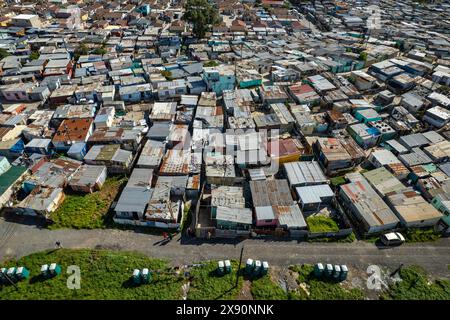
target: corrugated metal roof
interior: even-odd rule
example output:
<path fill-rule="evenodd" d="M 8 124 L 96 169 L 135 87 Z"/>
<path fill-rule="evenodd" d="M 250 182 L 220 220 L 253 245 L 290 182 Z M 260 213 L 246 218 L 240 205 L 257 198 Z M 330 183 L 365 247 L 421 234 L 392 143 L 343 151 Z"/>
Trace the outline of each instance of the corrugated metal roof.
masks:
<path fill-rule="evenodd" d="M 324 185 L 319 185 L 299 187 L 295 188 L 300 200 L 303 204 L 318 203 L 322 202 L 321 198 L 330 197 L 334 197 L 334 193 L 328 184 L 322 184 Z"/>
<path fill-rule="evenodd" d="M 287 180 L 267 180 L 265 181 L 250 181 L 250 186 L 253 202 L 254 207 L 261 207 L 279 205 L 289 206 L 294 204 L 294 200 L 293 200 L 289 186 Z"/>
<path fill-rule="evenodd" d="M 247 208 L 232 208 L 219 206 L 218 208 L 217 206 L 216 216 L 216 220 L 227 221 L 242 224 L 246 224 L 251 225 L 252 223 L 252 213 L 251 209 Z"/>
<path fill-rule="evenodd" d="M 279 206 L 273 207 L 278 217 L 279 225 L 285 228 L 290 229 L 303 229 L 307 227 L 306 222 L 300 209 L 296 204 L 291 206 Z"/>
<path fill-rule="evenodd" d="M 291 186 L 312 185 L 318 184 L 327 183 L 328 181 L 321 169 L 317 161 L 300 161 L 294 162 L 285 163 L 284 166 L 289 182 Z"/>
<path fill-rule="evenodd" d="M 357 173 L 352 173 L 345 176 L 352 182 L 341 186 L 341 192 L 344 196 L 344 201 L 349 201 L 354 210 L 366 223 L 368 225 L 372 227 L 394 224 L 398 223 L 399 221 L 397 217 L 370 185 L 361 174 Z"/>

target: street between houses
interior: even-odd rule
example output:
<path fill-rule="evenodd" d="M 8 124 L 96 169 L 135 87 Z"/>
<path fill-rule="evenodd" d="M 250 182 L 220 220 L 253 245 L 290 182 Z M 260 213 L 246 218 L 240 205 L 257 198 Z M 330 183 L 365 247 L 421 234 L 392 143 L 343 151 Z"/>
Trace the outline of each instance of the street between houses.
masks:
<path fill-rule="evenodd" d="M 293 241 L 250 239 L 239 241 L 231 241 L 217 240 L 205 241 L 177 236 L 167 243 L 162 242 L 162 236 L 151 235 L 137 232 L 111 229 L 83 230 L 64 229 L 51 231 L 34 225 L 11 222 L 0 219 L 0 260 L 7 258 L 18 258 L 36 252 L 55 248 L 55 244 L 58 240 L 64 248 L 111 249 L 125 251 L 136 251 L 155 258 L 167 259 L 174 265 L 187 264 L 205 260 L 220 259 L 238 259 L 242 245 L 244 245 L 244 259 L 250 258 L 268 261 L 270 265 L 287 266 L 292 264 L 313 263 L 321 262 L 326 263 L 345 264 L 366 270 L 369 265 L 375 264 L 395 269 L 401 264 L 421 266 L 434 276 L 439 277 L 448 277 L 450 261 L 450 241 L 447 237 L 436 242 L 405 244 L 399 247 L 387 248 L 378 247 L 374 244 L 361 241 L 350 243 L 314 243 Z"/>

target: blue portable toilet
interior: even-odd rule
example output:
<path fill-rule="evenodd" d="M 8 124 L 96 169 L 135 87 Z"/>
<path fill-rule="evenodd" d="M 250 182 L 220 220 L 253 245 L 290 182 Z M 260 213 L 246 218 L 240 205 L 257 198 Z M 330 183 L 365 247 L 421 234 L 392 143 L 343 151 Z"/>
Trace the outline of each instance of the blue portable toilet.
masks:
<path fill-rule="evenodd" d="M 19 280 L 21 280 L 29 278 L 30 273 L 28 269 L 24 267 L 20 266 L 22 267 L 18 267 L 16 271 L 16 278 Z"/>
<path fill-rule="evenodd" d="M 50 263 L 49 269 L 49 273 L 53 276 L 59 275 L 61 272 L 61 268 L 58 264 L 54 263 L 52 263 L 51 265 Z"/>

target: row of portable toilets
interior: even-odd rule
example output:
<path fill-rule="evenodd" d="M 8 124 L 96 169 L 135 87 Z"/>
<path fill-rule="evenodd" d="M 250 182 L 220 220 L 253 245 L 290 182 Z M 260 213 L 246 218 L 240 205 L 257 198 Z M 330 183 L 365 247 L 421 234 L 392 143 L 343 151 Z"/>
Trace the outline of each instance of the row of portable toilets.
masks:
<path fill-rule="evenodd" d="M 21 267 L 0 268 L 0 283 L 4 283 L 7 284 L 13 282 L 18 282 L 29 278 L 30 272 L 26 267 L 21 266 Z M 60 274 L 62 270 L 60 265 L 54 263 L 49 264 L 41 265 L 41 271 L 40 269 L 41 275 L 45 278 L 51 278 L 56 276 Z"/>
<path fill-rule="evenodd" d="M 145 284 L 150 283 L 152 278 L 151 273 L 148 268 L 143 268 L 142 271 L 138 269 L 134 269 L 132 276 L 132 279 L 133 283 L 138 284 Z"/>
<path fill-rule="evenodd" d="M 223 260 L 219 261 L 218 262 L 218 266 L 217 271 L 218 275 L 222 275 L 231 273 L 232 269 L 230 260 L 221 261 Z"/>
<path fill-rule="evenodd" d="M 317 263 L 314 267 L 314 274 L 317 278 L 321 278 L 324 277 L 330 279 L 332 279 L 338 281 L 343 281 L 347 279 L 348 273 L 348 269 L 346 265 L 338 265 L 326 264 L 326 266 L 325 266 L 321 263 Z"/>
<path fill-rule="evenodd" d="M 29 278 L 30 274 L 29 270 L 22 266 L 21 267 L 17 267 L 3 268 L 0 269 L 0 282 L 3 284 L 7 284 L 11 282 L 18 282 L 23 280 Z"/>
<path fill-rule="evenodd" d="M 249 258 L 246 263 L 245 271 L 247 275 L 252 276 L 256 276 L 265 275 L 267 274 L 269 269 L 269 265 L 267 261 L 254 260 Z"/>

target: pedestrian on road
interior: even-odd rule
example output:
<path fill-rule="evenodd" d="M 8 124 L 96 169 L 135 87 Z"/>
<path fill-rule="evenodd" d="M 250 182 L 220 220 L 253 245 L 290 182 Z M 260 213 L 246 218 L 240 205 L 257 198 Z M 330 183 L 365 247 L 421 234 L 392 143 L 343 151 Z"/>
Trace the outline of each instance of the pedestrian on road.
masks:
<path fill-rule="evenodd" d="M 211 238 L 211 233 L 209 230 L 207 234 L 207 239 L 210 240 Z"/>
<path fill-rule="evenodd" d="M 172 240 L 173 238 L 173 236 L 170 232 L 169 234 L 169 239 Z"/>
<path fill-rule="evenodd" d="M 57 249 L 63 248 L 62 247 L 60 241 L 56 241 L 56 243 L 55 244 Z"/>
<path fill-rule="evenodd" d="M 163 232 L 163 238 L 166 239 L 168 238 L 168 236 L 167 232 Z"/>

